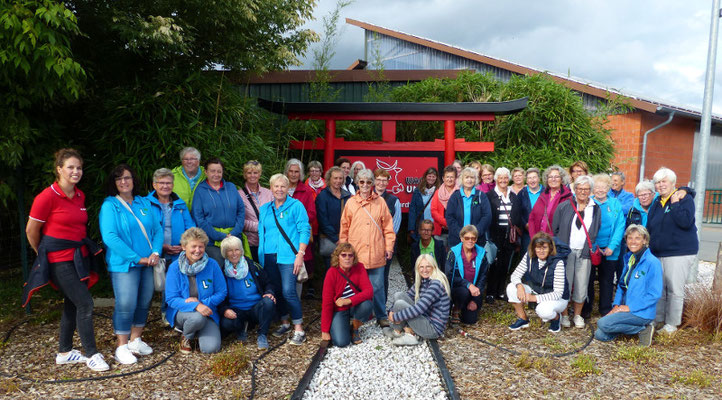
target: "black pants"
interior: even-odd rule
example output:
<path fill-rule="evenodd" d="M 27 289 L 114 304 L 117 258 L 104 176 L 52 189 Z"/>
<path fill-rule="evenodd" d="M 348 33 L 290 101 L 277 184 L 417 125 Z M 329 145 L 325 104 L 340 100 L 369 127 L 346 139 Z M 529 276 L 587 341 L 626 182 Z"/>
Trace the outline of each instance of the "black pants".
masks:
<path fill-rule="evenodd" d="M 452 299 L 453 303 L 460 311 L 459 317 L 461 322 L 465 324 L 475 324 L 478 320 L 478 314 L 481 309 L 483 302 L 483 297 L 481 294 L 478 296 L 472 296 L 468 288 L 461 286 L 457 286 L 452 289 Z M 468 310 L 467 307 L 472 300 L 477 304 L 477 310 L 473 311 Z"/>
<path fill-rule="evenodd" d="M 599 312 L 602 317 L 611 311 L 614 293 L 614 277 L 618 263 L 618 260 L 608 260 L 604 256 L 602 262 L 599 266 L 593 267 L 591 273 L 588 286 L 588 296 L 582 311 L 582 316 L 590 316 L 593 307 L 592 302 L 595 296 L 594 280 L 598 278 L 599 284 Z"/>
<path fill-rule="evenodd" d="M 232 308 L 237 316 L 235 319 L 228 319 L 221 315 L 220 326 L 224 333 L 229 333 L 234 332 L 239 335 L 243 330 L 245 323 L 254 324 L 259 324 L 258 334 L 267 335 L 271 321 L 274 316 L 275 305 L 272 300 L 266 297 L 262 297 L 260 301 L 254 305 L 251 309 L 243 310 Z"/>
<path fill-rule="evenodd" d="M 77 326 L 85 356 L 90 357 L 97 353 L 96 343 L 93 324 L 93 300 L 85 282 L 80 280 L 73 261 L 50 263 L 50 278 L 64 296 L 64 308 L 60 323 L 59 346 L 59 352 L 64 353 L 72 350 L 73 336 Z"/>
<path fill-rule="evenodd" d="M 496 297 L 506 293 L 506 282 L 508 274 L 510 261 L 514 253 L 514 248 L 511 243 L 500 241 L 500 244 L 497 244 L 498 248 L 497 256 L 496 260 L 492 263 L 489 269 L 486 292 L 486 296 L 494 296 Z"/>

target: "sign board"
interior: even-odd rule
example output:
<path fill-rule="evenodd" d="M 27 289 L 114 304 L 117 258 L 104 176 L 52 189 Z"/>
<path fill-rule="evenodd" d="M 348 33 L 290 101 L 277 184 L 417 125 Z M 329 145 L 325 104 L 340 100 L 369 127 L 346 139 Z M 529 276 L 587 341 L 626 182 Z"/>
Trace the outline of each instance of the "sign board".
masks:
<path fill-rule="evenodd" d="M 401 204 L 402 212 L 407 213 L 413 192 L 417 188 L 422 175 L 429 167 L 435 167 L 442 175 L 444 152 L 431 152 L 409 151 L 401 152 L 367 151 L 335 150 L 334 159 L 341 157 L 348 158 L 351 162 L 360 161 L 369 169 L 373 171 L 379 168 L 387 170 L 391 176 L 387 190 L 398 197 Z"/>

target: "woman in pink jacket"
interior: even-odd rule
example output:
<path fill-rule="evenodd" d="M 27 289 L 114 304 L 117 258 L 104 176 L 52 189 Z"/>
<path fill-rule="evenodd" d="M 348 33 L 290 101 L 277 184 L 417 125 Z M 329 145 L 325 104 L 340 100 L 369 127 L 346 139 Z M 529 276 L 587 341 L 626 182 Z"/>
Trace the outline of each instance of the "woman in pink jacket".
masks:
<path fill-rule="evenodd" d="M 375 315 L 380 326 L 385 327 L 389 326 L 386 314 L 386 301 L 384 287 L 384 269 L 386 265 L 386 260 L 391 259 L 396 238 L 393 228 L 392 217 L 384 200 L 374 192 L 374 176 L 372 171 L 368 169 L 363 169 L 356 174 L 355 178 L 359 191 L 347 201 L 341 217 L 341 228 L 338 241 L 352 244 L 356 250 L 359 262 L 365 266 L 374 291 L 373 302 Z"/>
<path fill-rule="evenodd" d="M 258 254 L 258 250 L 259 242 L 258 231 L 259 211 L 261 206 L 266 203 L 271 201 L 273 197 L 270 190 L 261 186 L 259 182 L 262 172 L 262 165 L 257 160 L 251 160 L 244 164 L 243 172 L 246 184 L 239 189 L 239 194 L 243 200 L 246 212 L 245 216 L 243 232 L 247 237 L 253 260 L 259 263 Z"/>

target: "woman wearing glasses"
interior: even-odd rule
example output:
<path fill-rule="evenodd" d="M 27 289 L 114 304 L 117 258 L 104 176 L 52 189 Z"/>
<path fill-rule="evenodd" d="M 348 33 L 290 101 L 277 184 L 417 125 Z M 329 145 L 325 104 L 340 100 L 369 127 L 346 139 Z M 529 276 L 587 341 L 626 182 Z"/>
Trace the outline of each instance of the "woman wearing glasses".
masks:
<path fill-rule="evenodd" d="M 533 207 L 528 219 L 528 230 L 531 238 L 540 230 L 553 235 L 552 227 L 556 210 L 559 205 L 572 198 L 572 193 L 568 187 L 569 177 L 566 171 L 558 165 L 554 165 L 547 168 L 542 175 L 543 185 L 544 189 Z"/>
<path fill-rule="evenodd" d="M 374 291 L 373 301 L 374 307 L 374 313 L 379 324 L 383 327 L 389 326 L 385 310 L 386 300 L 384 290 L 384 268 L 386 264 L 386 260 L 391 259 L 396 238 L 393 228 L 392 217 L 385 201 L 374 190 L 374 175 L 370 169 L 362 169 L 356 175 L 356 182 L 359 191 L 347 201 L 341 216 L 341 229 L 338 240 L 343 243 L 350 243 L 356 250 L 359 262 L 363 264 L 366 269 Z"/>
<path fill-rule="evenodd" d="M 460 310 L 460 321 L 465 324 L 475 324 L 478 319 L 478 314 L 483 302 L 482 290 L 486 285 L 486 280 L 488 268 L 488 264 L 486 260 L 484 247 L 477 244 L 479 233 L 474 225 L 465 225 L 458 234 L 462 242 L 451 248 L 446 261 L 446 275 L 451 285 L 451 295 L 454 306 Z"/>
<path fill-rule="evenodd" d="M 340 243 L 331 255 L 331 266 L 326 275 L 323 286 L 321 322 L 322 340 L 331 340 L 334 346 L 345 347 L 351 342 L 358 344 L 362 343 L 359 332 L 359 328 L 370 315 L 373 308 L 371 300 L 373 296 L 373 288 L 363 264 L 357 261 L 356 253 L 352 245 L 348 243 Z M 349 335 L 348 324 L 352 324 L 352 331 Z"/>

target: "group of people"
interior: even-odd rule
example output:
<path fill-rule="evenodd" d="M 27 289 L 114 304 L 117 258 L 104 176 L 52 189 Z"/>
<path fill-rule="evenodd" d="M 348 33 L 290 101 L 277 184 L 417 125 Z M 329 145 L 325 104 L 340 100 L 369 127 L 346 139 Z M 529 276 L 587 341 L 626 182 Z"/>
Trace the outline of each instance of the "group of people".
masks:
<path fill-rule="evenodd" d="M 261 185 L 262 165 L 249 160 L 243 167 L 244 184 L 239 188 L 224 178 L 224 162 L 214 157 L 202 164 L 199 150 L 189 147 L 180 152 L 181 165 L 172 170 L 160 168 L 153 175 L 153 190 L 143 196 L 135 170 L 122 163 L 109 173 L 99 224 L 115 298 L 113 328 L 117 337 L 116 362 L 129 365 L 154 351 L 142 338 L 154 291 L 154 269 L 167 269 L 161 310 L 164 321 L 180 332 L 180 352 L 190 353 L 196 340 L 201 353 L 218 352 L 225 333 L 246 341 L 249 329 L 257 326 L 257 348 L 266 349 L 271 322 L 280 321 L 273 336 L 291 335 L 290 344 L 302 345 L 306 340 L 300 299 L 304 280 L 323 277 L 321 337 L 339 347 L 362 342 L 358 327 L 373 317 L 395 345 L 415 345 L 422 339 L 441 337 L 450 318 L 466 324 L 476 323 L 482 304 L 503 300 L 512 303 L 519 319 L 509 328 L 515 330 L 529 326 L 524 303 L 537 303 L 536 312 L 554 333 L 573 324 L 580 329 L 591 311 L 595 278 L 599 280 L 599 320 L 596 338 L 610 341 L 615 335 L 643 333 L 650 342 L 656 321 L 669 333 L 680 324 L 685 282 L 698 247 L 691 188 L 677 189 L 675 173 L 665 167 L 636 187 L 636 197 L 625 191 L 623 173 L 589 175 L 586 163 L 576 162 L 567 170 L 555 165 L 544 170 L 495 168 L 475 162 L 463 167 L 459 161 L 445 168 L 441 177 L 435 168 L 429 168 L 420 179 L 409 206 L 408 237 L 415 278 L 409 291 L 393 293 L 387 309 L 388 274 L 401 224 L 400 199 L 386 191 L 390 177 L 386 170 L 369 171 L 362 163 L 340 158 L 324 175 L 321 163 L 311 161 L 305 182 L 304 165 L 297 158 L 287 161 L 284 172 L 270 176 L 268 189 Z M 55 160 L 56 181 L 35 198 L 25 232 L 38 257 L 24 292 L 25 305 L 33 292 L 51 281 L 65 296 L 56 364 L 85 362 L 93 371 L 109 369 L 95 342 L 89 286 L 97 279 L 89 257 L 102 251 L 86 234 L 88 220 L 84 195 L 77 186 L 83 172 L 83 158 L 74 149 L 60 149 Z M 71 347 L 76 328 L 82 341 L 83 353 Z M 313 285 L 307 285 L 306 294 L 313 297 Z"/>

